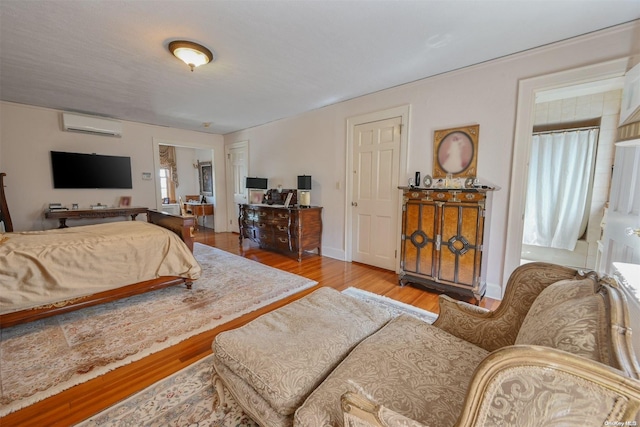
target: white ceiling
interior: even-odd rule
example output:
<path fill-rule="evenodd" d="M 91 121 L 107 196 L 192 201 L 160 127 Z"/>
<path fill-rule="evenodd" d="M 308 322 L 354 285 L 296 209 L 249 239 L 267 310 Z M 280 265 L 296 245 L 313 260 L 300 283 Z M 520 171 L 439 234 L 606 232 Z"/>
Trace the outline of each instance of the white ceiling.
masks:
<path fill-rule="evenodd" d="M 398 85 L 640 18 L 640 0 L 341 0 L 234 0 L 0 0 L 0 100 L 86 113 L 139 122 L 223 134 L 251 127 Z M 214 51 L 215 61 L 192 71 L 167 51 L 168 42 L 179 38 L 199 42 Z"/>

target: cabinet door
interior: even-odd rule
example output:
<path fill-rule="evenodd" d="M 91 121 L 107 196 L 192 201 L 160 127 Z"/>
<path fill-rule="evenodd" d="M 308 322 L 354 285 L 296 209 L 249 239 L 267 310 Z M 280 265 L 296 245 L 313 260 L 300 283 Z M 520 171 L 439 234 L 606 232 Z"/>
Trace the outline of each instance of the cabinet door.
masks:
<path fill-rule="evenodd" d="M 437 231 L 437 208 L 435 203 L 422 203 L 410 200 L 405 204 L 405 211 L 403 217 L 402 268 L 405 272 L 418 274 L 433 277 L 435 273 L 435 262 Z"/>
<path fill-rule="evenodd" d="M 440 254 L 437 277 L 439 281 L 465 285 L 473 288 L 480 279 L 480 273 L 482 249 L 483 217 L 483 208 L 476 204 L 452 203 L 446 203 L 442 205 L 441 222 L 441 237 Z"/>

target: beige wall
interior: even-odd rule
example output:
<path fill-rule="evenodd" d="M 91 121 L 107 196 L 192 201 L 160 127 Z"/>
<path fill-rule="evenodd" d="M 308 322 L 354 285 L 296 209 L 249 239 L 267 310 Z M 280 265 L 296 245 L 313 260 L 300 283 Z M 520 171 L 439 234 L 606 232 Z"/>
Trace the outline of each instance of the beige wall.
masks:
<path fill-rule="evenodd" d="M 42 230 L 56 227 L 58 222 L 44 219 L 43 212 L 49 203 L 56 202 L 69 206 L 77 202 L 81 208 L 87 208 L 92 204 L 117 205 L 120 196 L 132 196 L 132 205 L 155 208 L 158 203 L 153 144 L 154 139 L 182 146 L 192 145 L 199 148 L 209 148 L 219 153 L 220 164 L 216 163 L 216 192 L 224 194 L 225 189 L 223 136 L 123 121 L 123 138 L 106 137 L 61 131 L 60 111 L 11 103 L 1 102 L 0 107 L 0 171 L 7 173 L 5 180 L 7 197 L 15 230 Z M 51 150 L 126 156 L 131 156 L 133 188 L 129 190 L 93 189 L 53 189 L 49 154 Z M 142 172 L 151 172 L 153 180 L 142 180 Z M 223 206 L 222 213 L 221 224 L 227 223 Z M 79 220 L 73 224 L 89 223 L 93 221 Z M 197 174 L 190 179 L 197 183 Z"/>
<path fill-rule="evenodd" d="M 432 173 L 433 159 L 433 134 L 435 130 L 476 123 L 480 125 L 478 168 L 480 177 L 503 188 L 494 195 L 491 223 L 491 240 L 484 253 L 489 257 L 488 295 L 500 297 L 505 251 L 517 101 L 519 80 L 576 68 L 640 53 L 637 37 L 640 32 L 640 21 L 625 25 L 415 82 L 323 108 L 304 114 L 224 136 L 225 144 L 250 140 L 250 174 L 269 178 L 270 188 L 282 183 L 284 187 L 294 186 L 297 174 L 307 173 L 313 176 L 312 204 L 324 206 L 323 254 L 346 259 L 345 220 L 348 205 L 344 186 L 346 177 L 346 122 L 348 118 L 401 105 L 410 105 L 408 166 L 400 182 L 405 182 L 417 170 L 423 175 Z"/>

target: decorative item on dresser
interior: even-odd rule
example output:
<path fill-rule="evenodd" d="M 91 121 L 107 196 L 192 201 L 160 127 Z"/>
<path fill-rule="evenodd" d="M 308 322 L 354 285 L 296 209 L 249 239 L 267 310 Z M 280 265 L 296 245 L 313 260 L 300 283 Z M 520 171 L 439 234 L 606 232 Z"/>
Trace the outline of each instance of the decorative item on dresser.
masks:
<path fill-rule="evenodd" d="M 318 255 L 321 255 L 322 215 L 322 207 L 310 207 L 306 208 L 292 207 L 285 207 L 281 205 L 261 205 L 241 204 L 239 210 L 240 244 L 245 237 L 256 242 L 263 248 L 277 251 L 296 256 L 297 260 L 301 261 L 303 252 L 317 249 Z"/>
<path fill-rule="evenodd" d="M 489 217 L 492 191 L 498 188 L 485 186 L 470 188 L 419 188 L 399 187 L 403 192 L 403 208 L 401 255 L 399 282 L 401 286 L 410 283 L 433 289 L 475 297 L 479 301 L 484 295 L 486 288 L 485 274 L 487 257 L 482 255 L 488 241 L 489 231 Z"/>

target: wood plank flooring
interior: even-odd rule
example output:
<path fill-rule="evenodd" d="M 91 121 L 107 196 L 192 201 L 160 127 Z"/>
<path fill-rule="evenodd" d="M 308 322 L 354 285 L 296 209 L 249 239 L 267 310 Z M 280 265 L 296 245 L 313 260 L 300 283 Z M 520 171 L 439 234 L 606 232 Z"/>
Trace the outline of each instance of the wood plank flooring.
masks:
<path fill-rule="evenodd" d="M 1 418 L 0 423 L 1 427 L 18 426 L 69 426 L 81 421 L 211 353 L 211 344 L 215 336 L 222 331 L 238 327 L 263 314 L 313 291 L 315 287 L 301 293 L 277 302 L 212 330 L 191 338 L 177 345 L 120 368 Z M 328 286 L 342 291 L 351 286 L 382 295 L 437 313 L 438 309 L 437 294 L 407 286 L 399 288 L 396 274 L 390 271 L 355 263 L 350 263 L 311 254 L 305 255 L 301 262 L 283 255 L 259 249 L 256 245 L 246 241 L 239 245 L 238 233 L 215 233 L 211 230 L 202 228 L 197 232 L 195 240 L 267 265 L 306 277 L 318 282 L 320 286 Z M 486 298 L 478 305 L 492 309 L 496 308 L 500 302 Z"/>

